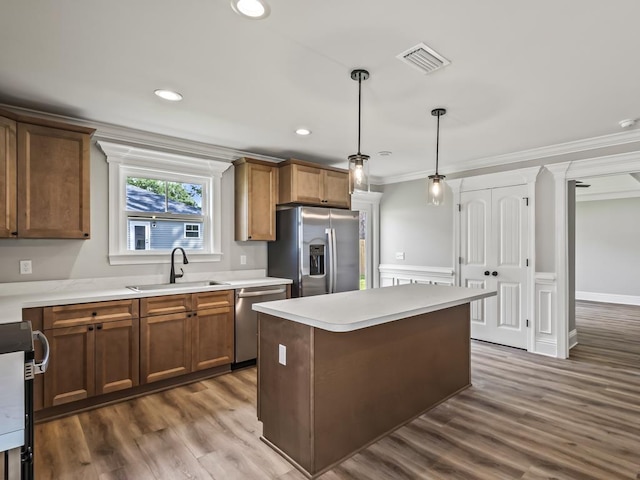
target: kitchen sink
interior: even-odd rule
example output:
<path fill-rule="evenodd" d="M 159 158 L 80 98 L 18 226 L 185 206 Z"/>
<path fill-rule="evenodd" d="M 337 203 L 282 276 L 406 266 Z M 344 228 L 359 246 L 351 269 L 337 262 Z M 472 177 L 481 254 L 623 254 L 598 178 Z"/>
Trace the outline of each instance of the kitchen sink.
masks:
<path fill-rule="evenodd" d="M 211 286 L 216 285 L 229 285 L 229 283 L 218 281 L 212 281 L 207 280 L 207 281 L 186 282 L 178 283 L 154 284 L 149 285 L 127 286 L 125 287 L 137 292 L 153 291 L 166 290 L 171 290 L 184 288 L 203 287 Z"/>

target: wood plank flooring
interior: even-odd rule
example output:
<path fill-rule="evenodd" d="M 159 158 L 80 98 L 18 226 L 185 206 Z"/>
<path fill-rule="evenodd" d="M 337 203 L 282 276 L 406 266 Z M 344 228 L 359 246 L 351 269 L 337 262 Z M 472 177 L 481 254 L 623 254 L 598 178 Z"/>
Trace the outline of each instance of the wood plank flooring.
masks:
<path fill-rule="evenodd" d="M 572 349 L 569 360 L 556 360 L 486 343 L 472 342 L 472 387 L 418 418 L 323 475 L 321 480 L 452 479 L 595 480 L 640 479 L 640 308 L 581 302 L 577 306 L 579 345 Z M 255 416 L 256 372 L 253 368 L 36 426 L 36 479 L 165 480 L 194 479 L 237 480 L 269 479 L 298 480 L 305 478 L 259 439 L 261 427 Z"/>

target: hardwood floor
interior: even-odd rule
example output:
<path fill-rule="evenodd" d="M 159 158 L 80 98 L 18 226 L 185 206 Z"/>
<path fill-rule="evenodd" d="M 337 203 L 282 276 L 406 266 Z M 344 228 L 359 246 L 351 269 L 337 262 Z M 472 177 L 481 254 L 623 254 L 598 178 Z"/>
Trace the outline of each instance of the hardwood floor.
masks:
<path fill-rule="evenodd" d="M 640 479 L 640 308 L 580 302 L 577 307 L 579 345 L 572 349 L 570 360 L 557 360 L 490 344 L 472 342 L 472 387 L 401 428 L 324 474 L 321 480 L 388 479 L 560 479 Z M 305 478 L 258 439 L 262 428 L 255 417 L 256 369 L 249 369 L 36 426 L 36 479 L 167 480 L 189 479 L 242 480 L 262 479 L 299 480 Z"/>

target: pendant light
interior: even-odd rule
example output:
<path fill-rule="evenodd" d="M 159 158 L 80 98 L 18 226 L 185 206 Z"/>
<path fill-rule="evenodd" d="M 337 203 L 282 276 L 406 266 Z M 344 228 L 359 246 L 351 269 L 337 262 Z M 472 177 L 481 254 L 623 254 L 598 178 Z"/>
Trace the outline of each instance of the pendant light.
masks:
<path fill-rule="evenodd" d="M 369 78 L 369 72 L 362 69 L 356 69 L 351 72 L 351 78 L 358 81 L 359 88 L 358 105 L 358 149 L 357 153 L 349 156 L 349 193 L 359 192 L 369 192 L 369 168 L 368 161 L 370 157 L 360 152 L 361 128 L 361 83 Z"/>
<path fill-rule="evenodd" d="M 438 173 L 439 139 L 439 133 L 440 117 L 446 114 L 446 109 L 442 108 L 436 108 L 431 111 L 432 115 L 437 117 L 437 130 L 436 153 L 436 162 L 435 175 L 428 175 L 428 205 L 438 206 L 444 203 L 445 176 Z"/>

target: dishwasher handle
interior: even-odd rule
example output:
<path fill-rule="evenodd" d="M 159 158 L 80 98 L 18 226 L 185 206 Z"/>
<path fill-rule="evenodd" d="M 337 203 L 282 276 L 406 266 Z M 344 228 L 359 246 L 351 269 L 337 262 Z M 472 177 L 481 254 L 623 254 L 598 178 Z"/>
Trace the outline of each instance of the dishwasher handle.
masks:
<path fill-rule="evenodd" d="M 281 294 L 286 292 L 286 287 L 281 288 L 272 290 L 267 290 L 247 292 L 237 292 L 237 298 L 244 298 L 260 296 L 267 296 L 272 295 Z"/>

